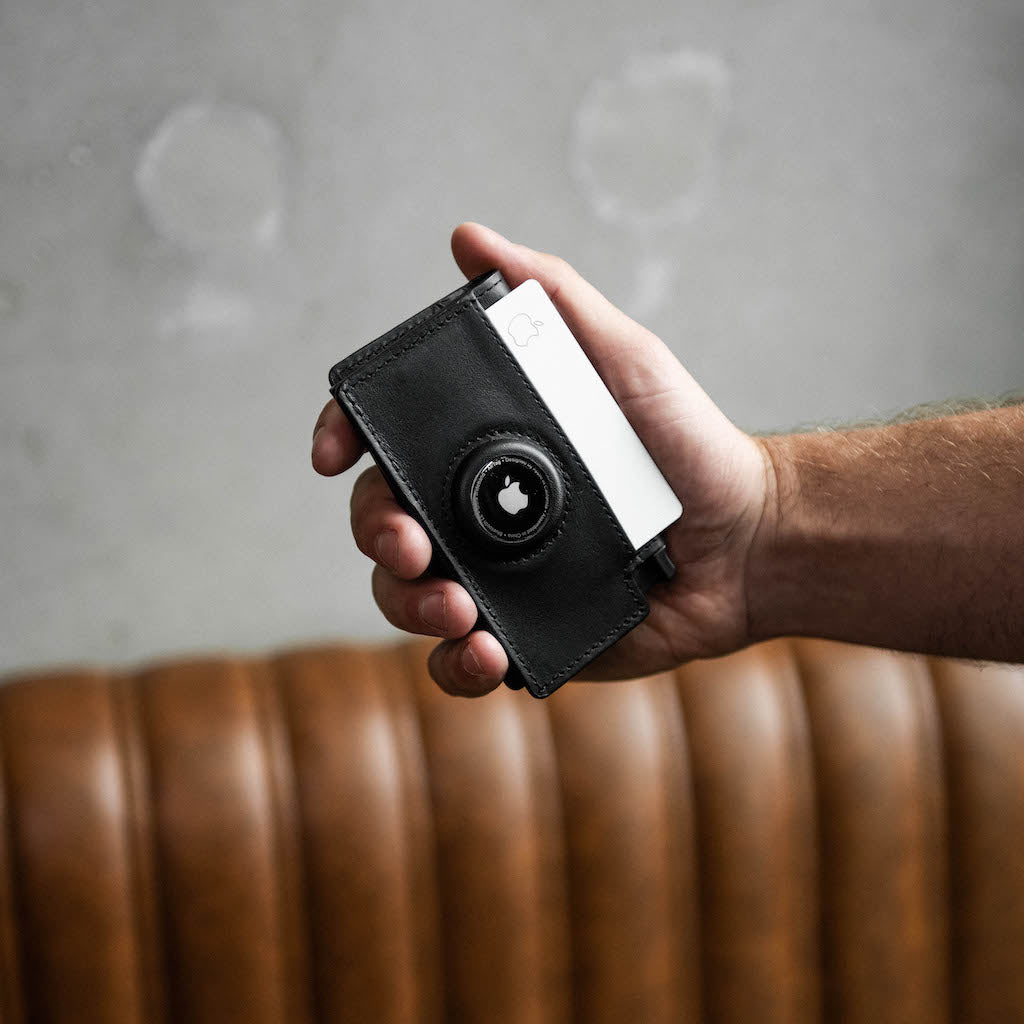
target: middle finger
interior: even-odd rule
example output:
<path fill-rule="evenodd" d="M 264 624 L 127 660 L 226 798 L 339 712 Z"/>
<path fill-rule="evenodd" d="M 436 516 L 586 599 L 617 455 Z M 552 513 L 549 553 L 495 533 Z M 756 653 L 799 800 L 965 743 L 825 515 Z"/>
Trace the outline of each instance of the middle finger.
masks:
<path fill-rule="evenodd" d="M 372 574 L 372 588 L 374 599 L 389 622 L 401 629 L 418 634 L 449 638 L 462 637 L 471 631 L 477 619 L 477 609 L 469 593 L 459 584 L 452 580 L 428 577 L 412 581 L 401 580 L 378 565 Z"/>

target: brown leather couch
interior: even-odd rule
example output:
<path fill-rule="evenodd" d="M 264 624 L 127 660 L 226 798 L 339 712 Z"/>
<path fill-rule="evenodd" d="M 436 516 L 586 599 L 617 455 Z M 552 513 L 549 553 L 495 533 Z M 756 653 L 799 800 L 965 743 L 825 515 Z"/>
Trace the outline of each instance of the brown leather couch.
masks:
<path fill-rule="evenodd" d="M 503 689 L 478 702 L 445 698 L 425 677 L 423 646 L 296 651 L 267 658 L 180 661 L 129 674 L 83 671 L 23 678 L 0 688 L 4 818 L 0 862 L 1 1019 L 5 1022 L 565 1022 L 1024 1022 L 1024 670 L 933 661 L 829 643 L 785 640 L 632 684 L 572 684 L 544 703 Z"/>

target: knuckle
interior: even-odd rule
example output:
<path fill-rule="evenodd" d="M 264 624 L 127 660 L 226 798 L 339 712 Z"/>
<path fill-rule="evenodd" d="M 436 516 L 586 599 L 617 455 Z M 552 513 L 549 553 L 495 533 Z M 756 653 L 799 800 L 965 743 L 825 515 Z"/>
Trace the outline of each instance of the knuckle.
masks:
<path fill-rule="evenodd" d="M 351 531 L 357 547 L 360 552 L 370 558 L 374 558 L 376 553 L 374 549 L 376 531 L 372 527 L 363 513 L 354 513 L 351 522 Z"/>
<path fill-rule="evenodd" d="M 373 596 L 378 608 L 390 624 L 407 632 L 418 633 L 422 631 L 422 621 L 419 611 L 420 594 L 415 587 L 394 578 L 385 570 L 377 566 L 374 571 Z"/>
<path fill-rule="evenodd" d="M 372 574 L 372 583 L 371 587 L 374 600 L 378 608 L 391 625 L 401 626 L 398 614 L 398 609 L 392 587 L 384 571 L 377 565 Z"/>
<path fill-rule="evenodd" d="M 548 257 L 552 264 L 553 269 L 564 274 L 570 272 L 572 268 L 568 261 L 560 255 L 554 254 L 548 254 Z"/>
<path fill-rule="evenodd" d="M 368 468 L 357 477 L 352 489 L 350 497 L 350 509 L 354 514 L 362 505 L 366 499 L 371 485 L 374 468 Z"/>
<path fill-rule="evenodd" d="M 385 525 L 387 506 L 378 498 L 371 494 L 361 496 L 357 499 L 354 493 L 350 512 L 351 528 L 359 549 L 370 557 L 374 557 L 374 545 L 377 535 Z"/>
<path fill-rule="evenodd" d="M 560 281 L 564 281 L 572 277 L 576 272 L 569 262 L 562 257 L 558 255 L 547 253 L 543 253 L 542 258 L 550 275 L 556 280 Z"/>

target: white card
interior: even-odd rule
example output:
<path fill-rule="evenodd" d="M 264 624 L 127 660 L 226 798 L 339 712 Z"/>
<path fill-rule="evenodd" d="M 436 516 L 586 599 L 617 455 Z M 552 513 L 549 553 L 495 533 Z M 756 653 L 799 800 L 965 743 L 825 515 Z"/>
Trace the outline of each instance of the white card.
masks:
<path fill-rule="evenodd" d="M 494 327 L 583 460 L 633 547 L 637 550 L 681 516 L 681 505 L 586 355 L 539 283 L 531 278 L 484 310 Z"/>

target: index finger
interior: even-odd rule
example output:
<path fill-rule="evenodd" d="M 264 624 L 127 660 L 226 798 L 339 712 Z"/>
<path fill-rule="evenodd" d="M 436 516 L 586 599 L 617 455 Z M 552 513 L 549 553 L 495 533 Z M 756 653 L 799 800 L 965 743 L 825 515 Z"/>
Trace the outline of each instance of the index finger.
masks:
<path fill-rule="evenodd" d="M 314 469 L 322 475 L 331 476 L 336 475 L 351 467 L 363 453 L 364 447 L 350 422 L 336 402 L 332 400 L 325 405 L 316 422 L 313 435 L 311 460 Z"/>

